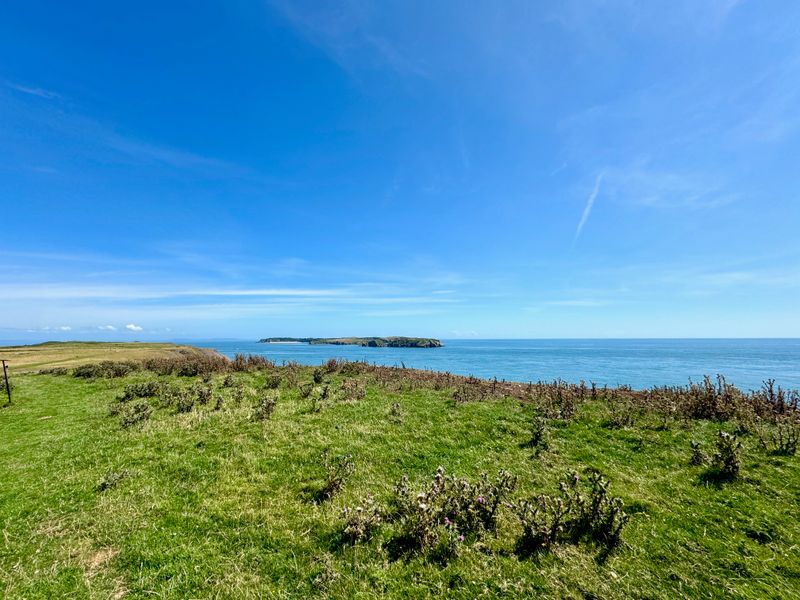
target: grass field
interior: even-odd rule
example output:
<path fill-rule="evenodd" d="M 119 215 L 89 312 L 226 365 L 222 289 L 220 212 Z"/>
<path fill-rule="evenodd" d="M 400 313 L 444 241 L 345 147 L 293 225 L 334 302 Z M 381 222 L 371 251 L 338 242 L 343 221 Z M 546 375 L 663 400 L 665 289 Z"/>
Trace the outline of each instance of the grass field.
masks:
<path fill-rule="evenodd" d="M 11 598 L 371 598 L 375 597 L 632 598 L 800 598 L 800 459 L 764 450 L 754 433 L 741 432 L 741 472 L 729 481 L 708 477 L 708 465 L 690 465 L 692 440 L 712 455 L 719 431 L 743 429 L 738 420 L 687 419 L 632 408 L 620 418 L 619 408 L 602 396 L 585 398 L 564 418 L 542 413 L 536 402 L 497 395 L 477 400 L 446 386 L 422 384 L 401 372 L 390 381 L 378 372 L 293 367 L 279 369 L 259 368 L 187 378 L 142 371 L 116 378 L 14 373 L 14 403 L 0 410 L 0 596 Z M 407 474 L 412 497 L 429 488 L 440 465 L 448 473 L 474 482 L 485 472 L 493 479 L 501 468 L 517 476 L 517 487 L 501 502 L 495 526 L 454 539 L 445 525 L 436 528 L 437 548 L 413 547 L 407 552 L 396 552 L 407 521 L 390 516 L 395 483 Z M 521 552 L 518 500 L 540 494 L 558 495 L 558 482 L 575 470 L 583 487 L 594 468 L 610 480 L 610 493 L 623 499 L 629 520 L 616 547 L 606 554 L 600 541 L 563 539 L 544 552 Z M 374 514 L 364 500 L 371 493 L 383 519 L 364 540 L 346 543 L 344 508 L 366 507 L 364 515 Z M 134 403 L 147 403 L 151 416 L 127 428 L 120 425 Z M 329 477 L 324 457 L 352 456 L 352 472 L 344 468 L 338 478 L 333 459 Z M 158 390 L 152 398 L 116 400 L 126 390 L 146 390 L 148 384 Z M 543 427 L 544 441 L 531 446 L 533 423 Z M 47 357 L 41 364 L 76 364 Z"/>
<path fill-rule="evenodd" d="M 0 357 L 7 361 L 10 370 L 17 372 L 35 371 L 46 368 L 67 367 L 105 360 L 123 361 L 130 360 L 139 360 L 146 357 L 158 357 L 171 356 L 180 351 L 194 353 L 202 351 L 190 346 L 165 343 L 135 342 L 120 343 L 108 342 L 48 342 L 42 344 L 19 346 L 0 346 Z"/>

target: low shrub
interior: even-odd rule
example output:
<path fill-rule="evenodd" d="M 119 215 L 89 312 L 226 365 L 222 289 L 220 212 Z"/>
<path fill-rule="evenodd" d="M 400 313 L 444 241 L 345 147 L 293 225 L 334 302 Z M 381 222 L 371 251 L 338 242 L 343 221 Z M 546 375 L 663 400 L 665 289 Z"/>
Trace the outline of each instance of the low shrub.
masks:
<path fill-rule="evenodd" d="M 343 382 L 339 390 L 339 397 L 346 402 L 357 402 L 365 398 L 366 394 L 366 389 L 363 383 L 354 379 L 350 379 Z"/>
<path fill-rule="evenodd" d="M 152 413 L 152 407 L 145 401 L 137 401 L 139 402 L 127 403 L 120 412 L 120 423 L 123 428 L 139 427 L 144 425 L 149 419 Z"/>
<path fill-rule="evenodd" d="M 192 411 L 195 405 L 197 398 L 189 390 L 182 389 L 174 396 L 174 407 L 176 413 L 188 413 Z"/>
<path fill-rule="evenodd" d="M 277 373 L 271 373 L 266 376 L 264 386 L 267 389 L 277 389 L 280 385 L 282 381 L 282 377 Z"/>
<path fill-rule="evenodd" d="M 545 495 L 540 495 L 527 500 L 523 499 L 518 501 L 514 507 L 514 513 L 522 527 L 522 533 L 517 542 L 517 552 L 525 556 L 548 551 L 561 539 L 564 528 L 564 521 L 569 511 L 562 498 Z"/>
<path fill-rule="evenodd" d="M 366 363 L 358 361 L 343 361 L 340 365 L 339 371 L 343 376 L 348 377 L 353 377 L 357 376 L 362 373 L 366 365 Z"/>
<path fill-rule="evenodd" d="M 203 406 L 209 403 L 212 397 L 212 389 L 209 385 L 201 384 L 196 384 L 192 389 L 195 396 L 196 403 Z"/>
<path fill-rule="evenodd" d="M 330 398 L 330 386 L 326 384 L 318 387 L 314 387 L 309 396 L 312 401 L 312 406 L 311 408 L 312 412 L 319 412 L 325 405 Z"/>
<path fill-rule="evenodd" d="M 394 422 L 399 422 L 402 420 L 403 414 L 401 406 L 398 402 L 393 402 L 390 408 L 389 414 L 390 416 L 390 420 Z"/>
<path fill-rule="evenodd" d="M 51 368 L 47 368 L 39 370 L 37 374 L 41 375 L 64 376 L 69 374 L 70 370 L 65 367 L 53 367 Z"/>
<path fill-rule="evenodd" d="M 80 378 L 114 378 L 123 377 L 137 371 L 142 367 L 137 363 L 126 361 L 122 362 L 108 361 L 103 361 L 99 363 L 81 365 L 73 369 L 73 376 Z"/>
<path fill-rule="evenodd" d="M 126 402 L 133 399 L 140 398 L 146 398 L 158 396 L 161 392 L 163 386 L 160 382 L 153 380 L 146 380 L 148 381 L 137 382 L 126 384 L 122 392 L 117 397 L 118 402 Z"/>

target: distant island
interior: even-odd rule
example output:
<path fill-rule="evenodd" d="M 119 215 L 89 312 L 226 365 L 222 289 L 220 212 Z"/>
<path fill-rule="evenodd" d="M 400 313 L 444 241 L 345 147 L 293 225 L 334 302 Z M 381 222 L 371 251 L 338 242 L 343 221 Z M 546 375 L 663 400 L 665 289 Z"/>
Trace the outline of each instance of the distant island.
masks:
<path fill-rule="evenodd" d="M 331 338 L 307 338 L 273 337 L 260 339 L 258 343 L 296 343 L 319 344 L 342 345 L 354 345 L 366 347 L 420 348 L 435 348 L 444 346 L 439 339 L 431 338 L 424 338 L 395 336 L 396 337 L 353 337 Z"/>

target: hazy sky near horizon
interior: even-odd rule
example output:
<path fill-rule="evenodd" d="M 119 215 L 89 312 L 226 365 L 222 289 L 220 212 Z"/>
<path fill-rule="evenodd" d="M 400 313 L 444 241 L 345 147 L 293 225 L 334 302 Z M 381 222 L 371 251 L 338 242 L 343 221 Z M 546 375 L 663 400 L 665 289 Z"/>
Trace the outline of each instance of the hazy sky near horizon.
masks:
<path fill-rule="evenodd" d="M 49 2 L 8 0 L 0 12 L 0 340 L 87 339 L 154 339 L 328 335 L 416 335 L 442 337 L 800 337 L 800 3 L 774 0 L 584 0 L 481 2 L 291 2 L 287 0 L 218 2 Z"/>

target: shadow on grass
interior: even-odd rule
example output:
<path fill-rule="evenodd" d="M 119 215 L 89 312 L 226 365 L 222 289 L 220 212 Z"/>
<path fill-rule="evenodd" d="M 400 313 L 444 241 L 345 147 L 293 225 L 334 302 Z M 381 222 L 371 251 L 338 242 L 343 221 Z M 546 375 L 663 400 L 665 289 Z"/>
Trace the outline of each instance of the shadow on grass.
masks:
<path fill-rule="evenodd" d="M 719 469 L 710 468 L 698 475 L 699 482 L 705 485 L 717 488 L 722 488 L 724 485 L 733 483 L 737 479 L 737 475 L 729 473 Z"/>

